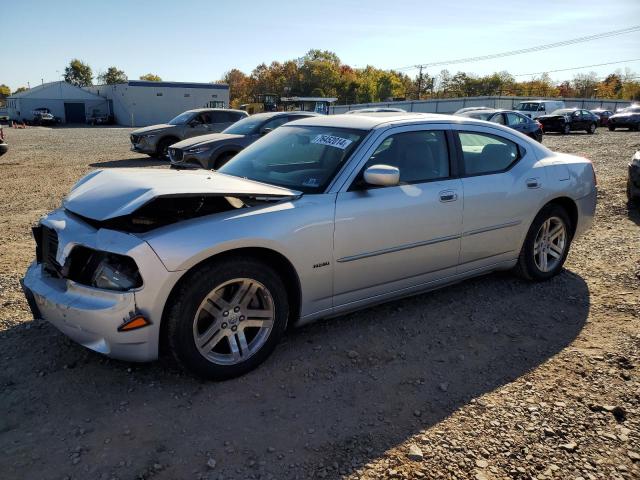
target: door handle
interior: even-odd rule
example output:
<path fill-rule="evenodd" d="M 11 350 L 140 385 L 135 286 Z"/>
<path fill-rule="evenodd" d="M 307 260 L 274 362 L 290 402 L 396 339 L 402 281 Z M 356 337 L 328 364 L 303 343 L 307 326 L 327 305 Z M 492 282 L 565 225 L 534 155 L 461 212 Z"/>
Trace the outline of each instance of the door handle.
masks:
<path fill-rule="evenodd" d="M 451 202 L 456 201 L 458 197 L 456 192 L 452 190 L 447 190 L 439 192 L 440 200 L 442 202 Z"/>
<path fill-rule="evenodd" d="M 530 178 L 526 180 L 526 182 L 527 188 L 534 189 L 540 188 L 541 184 L 539 178 L 537 177 L 533 178 Z"/>

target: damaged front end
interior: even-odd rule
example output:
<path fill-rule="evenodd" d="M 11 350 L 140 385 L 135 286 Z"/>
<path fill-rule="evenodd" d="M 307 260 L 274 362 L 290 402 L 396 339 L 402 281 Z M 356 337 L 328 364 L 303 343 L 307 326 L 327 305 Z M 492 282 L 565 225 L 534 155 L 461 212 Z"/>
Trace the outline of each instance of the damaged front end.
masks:
<path fill-rule="evenodd" d="M 33 231 L 36 247 L 36 259 L 28 269 L 22 282 L 26 297 L 35 317 L 47 320 L 72 339 L 88 348 L 115 358 L 133 361 L 148 361 L 157 358 L 160 326 L 165 299 L 181 275 L 169 270 L 146 240 L 144 233 L 161 227 L 196 218 L 293 198 L 300 193 L 282 188 L 211 172 L 182 174 L 173 170 L 128 169 L 130 170 L 92 172 L 77 183 L 60 208 L 43 217 Z"/>
<path fill-rule="evenodd" d="M 102 228 L 131 233 L 144 233 L 168 225 L 191 219 L 237 209 L 245 208 L 266 203 L 272 203 L 282 198 L 276 197 L 259 197 L 255 196 L 239 197 L 212 195 L 191 195 L 187 196 L 169 196 L 156 198 L 129 214 L 103 220 L 97 220 L 79 215 L 81 219 L 96 229 Z"/>

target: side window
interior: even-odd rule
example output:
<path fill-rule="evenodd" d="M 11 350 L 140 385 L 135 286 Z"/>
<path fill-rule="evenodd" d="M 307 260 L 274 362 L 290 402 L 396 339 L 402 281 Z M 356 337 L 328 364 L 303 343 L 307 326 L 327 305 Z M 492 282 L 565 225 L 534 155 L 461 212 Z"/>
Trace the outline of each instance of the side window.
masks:
<path fill-rule="evenodd" d="M 505 124 L 504 117 L 502 113 L 498 113 L 492 117 L 490 121 L 498 124 L 503 125 Z"/>
<path fill-rule="evenodd" d="M 198 115 L 198 120 L 199 122 L 204 124 L 208 124 L 212 123 L 212 115 L 208 112 L 204 112 Z"/>
<path fill-rule="evenodd" d="M 272 119 L 266 122 L 261 128 L 261 132 L 262 132 L 268 129 L 273 130 L 284 124 L 289 122 L 290 120 L 288 116 L 279 116 L 277 117 Z"/>
<path fill-rule="evenodd" d="M 475 175 L 495 173 L 503 171 L 507 169 L 512 165 L 521 157 L 519 149 L 517 144 L 509 140 L 496 136 L 482 133 L 460 132 L 459 137 L 462 149 L 464 167 L 466 175 Z"/>
<path fill-rule="evenodd" d="M 395 166 L 400 170 L 400 183 L 416 183 L 450 177 L 448 147 L 445 132 L 441 131 L 417 131 L 396 134 L 389 137 L 381 143 L 364 166 L 363 170 L 373 165 L 380 164 Z"/>
<path fill-rule="evenodd" d="M 225 123 L 230 121 L 228 118 L 228 113 L 226 112 L 214 111 L 213 112 L 209 112 L 210 120 L 209 124 L 210 123 L 214 124 L 221 123 Z"/>
<path fill-rule="evenodd" d="M 526 121 L 524 118 L 516 114 L 512 113 L 507 113 L 507 122 L 509 126 L 516 126 Z"/>

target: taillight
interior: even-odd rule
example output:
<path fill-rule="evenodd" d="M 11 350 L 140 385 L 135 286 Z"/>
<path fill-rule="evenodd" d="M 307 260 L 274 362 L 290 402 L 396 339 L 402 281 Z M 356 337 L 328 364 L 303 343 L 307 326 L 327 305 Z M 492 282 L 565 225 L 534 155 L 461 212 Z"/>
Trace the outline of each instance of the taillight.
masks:
<path fill-rule="evenodd" d="M 589 163 L 591 165 L 593 178 L 594 186 L 598 187 L 597 186 L 597 177 L 594 165 L 593 166 L 593 162 L 588 159 L 586 159 Z"/>

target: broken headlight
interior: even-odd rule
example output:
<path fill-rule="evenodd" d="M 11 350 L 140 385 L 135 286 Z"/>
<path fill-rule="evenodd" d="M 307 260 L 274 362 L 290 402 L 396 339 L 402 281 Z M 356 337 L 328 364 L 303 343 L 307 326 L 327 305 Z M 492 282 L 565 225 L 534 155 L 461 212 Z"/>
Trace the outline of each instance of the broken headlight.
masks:
<path fill-rule="evenodd" d="M 132 259 L 118 255 L 109 254 L 100 261 L 92 278 L 92 286 L 105 289 L 124 291 L 139 287 L 142 283 L 139 273 Z"/>
<path fill-rule="evenodd" d="M 97 288 L 120 291 L 126 291 L 142 286 L 142 279 L 135 261 L 127 256 L 94 250 L 83 246 L 78 246 L 73 249 L 63 273 L 70 279 L 79 283 Z"/>

